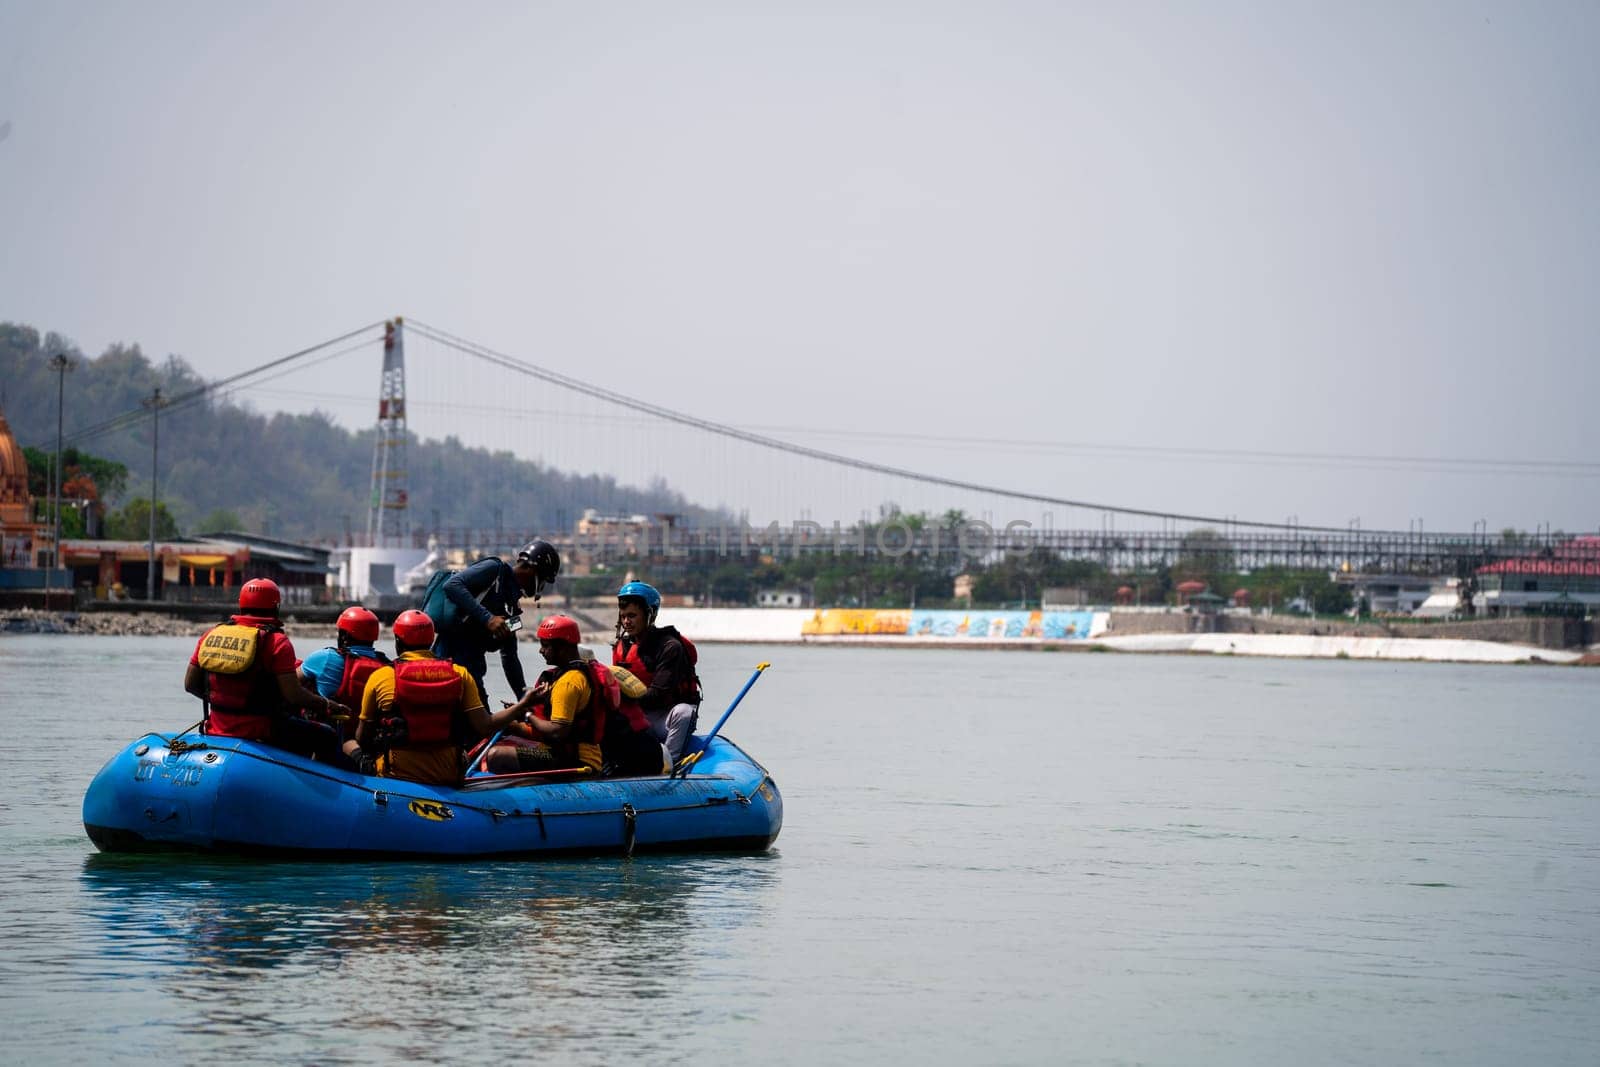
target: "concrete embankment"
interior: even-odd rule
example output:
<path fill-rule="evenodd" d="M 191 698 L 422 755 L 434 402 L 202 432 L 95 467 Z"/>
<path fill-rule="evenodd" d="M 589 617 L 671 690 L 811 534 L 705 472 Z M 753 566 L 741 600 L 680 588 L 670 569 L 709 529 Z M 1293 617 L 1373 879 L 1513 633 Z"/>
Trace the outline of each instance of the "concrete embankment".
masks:
<path fill-rule="evenodd" d="M 812 609 L 663 608 L 660 622 L 674 625 L 699 643 L 811 644 L 839 647 L 1042 650 L 1501 663 L 1600 664 L 1600 647 L 1548 648 L 1526 640 L 1480 640 L 1429 629 L 1438 636 L 1396 636 L 1393 625 L 1282 619 L 1278 622 L 1310 632 L 1268 633 L 1243 630 L 1270 627 L 1273 619 L 1242 617 L 1231 632 L 1187 632 L 1196 620 L 1180 613 L 1091 613 L 1094 619 L 1071 637 L 1028 635 L 1006 636 L 1003 624 L 1016 614 L 1033 622 L 1039 613 L 972 612 L 962 617 L 963 625 L 944 633 L 882 632 L 870 632 L 878 612 L 835 613 L 831 623 L 861 627 L 857 632 L 823 632 L 831 621 Z M 25 633 L 198 636 L 216 619 L 183 618 L 148 612 L 51 612 L 25 610 L 0 613 L 0 635 Z M 285 628 L 300 645 L 332 639 L 332 620 L 312 622 L 291 621 Z M 583 614 L 585 644 L 599 653 L 607 647 L 614 636 L 596 612 Z M 1513 625 L 1504 637 L 1527 636 Z M 893 623 L 906 613 L 884 613 Z M 533 643 L 530 625 L 522 638 Z"/>
<path fill-rule="evenodd" d="M 1150 633 L 1096 638 L 1096 644 L 1115 651 L 1181 653 L 1304 658 L 1335 658 L 1495 663 L 1538 663 L 1573 664 L 1593 658 L 1578 650 L 1556 650 L 1533 646 L 1454 638 L 1398 638 L 1331 635 L 1210 633 L 1206 634 Z"/>
<path fill-rule="evenodd" d="M 1428 636 L 1400 636 L 1392 623 L 1363 623 L 1250 616 L 1202 620 L 1211 625 L 1232 625 L 1238 632 L 1189 632 L 1201 619 L 1179 612 L 1094 612 L 1093 621 L 1073 637 L 1003 636 L 994 624 L 1003 616 L 1040 614 L 970 611 L 958 633 L 920 635 L 906 632 L 871 632 L 877 615 L 886 616 L 893 626 L 901 612 L 819 613 L 810 609 L 676 609 L 662 609 L 661 622 L 673 624 L 698 642 L 783 643 L 859 647 L 1103 651 L 1495 663 L 1600 663 L 1600 649 L 1552 648 L 1539 643 L 1549 639 L 1547 620 L 1499 620 L 1428 627 Z M 830 613 L 834 623 L 859 627 L 859 632 L 827 633 Z M 1275 621 L 1300 632 L 1264 633 Z M 1473 633 L 1474 624 L 1490 640 L 1456 635 Z"/>

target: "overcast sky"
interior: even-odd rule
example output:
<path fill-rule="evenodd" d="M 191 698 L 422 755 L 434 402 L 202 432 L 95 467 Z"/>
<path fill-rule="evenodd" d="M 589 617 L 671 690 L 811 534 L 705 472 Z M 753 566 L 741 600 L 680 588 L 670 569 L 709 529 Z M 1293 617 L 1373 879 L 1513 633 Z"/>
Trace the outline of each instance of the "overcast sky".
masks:
<path fill-rule="evenodd" d="M 1249 519 L 1397 528 L 1600 528 L 1600 352 L 1600 4 L 1582 3 L 964 3 L 318 4 L 0 3 L 0 317 L 63 333 L 91 354 L 122 340 L 219 378 L 383 317 L 403 313 L 512 354 L 697 415 L 904 467 L 1068 498 Z M 745 460 L 708 482 L 724 451 L 634 425 L 631 467 L 597 444 L 558 455 L 562 409 L 602 428 L 601 408 L 515 383 L 498 391 L 486 367 L 450 375 L 416 368 L 412 381 L 527 408 L 525 428 L 510 414 L 413 415 L 414 428 L 539 453 L 563 466 L 610 465 L 628 479 L 659 473 L 705 500 L 823 517 L 894 489 Z M 354 425 L 371 421 L 376 352 L 247 398 L 260 409 L 322 407 Z M 1057 511 L 1055 525 L 1101 526 L 1099 515 Z M 412 360 L 448 355 L 418 342 Z"/>

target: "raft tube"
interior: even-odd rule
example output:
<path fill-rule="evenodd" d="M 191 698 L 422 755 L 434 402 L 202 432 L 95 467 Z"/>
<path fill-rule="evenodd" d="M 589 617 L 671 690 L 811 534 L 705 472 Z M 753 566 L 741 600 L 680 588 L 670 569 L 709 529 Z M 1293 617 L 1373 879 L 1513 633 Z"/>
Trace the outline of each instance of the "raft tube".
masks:
<path fill-rule="evenodd" d="M 426 785 L 331 768 L 277 748 L 238 738 L 149 734 L 128 745 L 101 769 L 89 786 L 82 805 L 85 831 L 100 851 L 112 852 L 174 849 L 335 859 L 512 857 L 671 851 L 762 851 L 777 838 L 782 822 L 782 800 L 775 782 L 761 765 L 727 738 L 693 739 L 689 750 L 705 752 L 687 776 L 587 779 L 564 772 L 499 775 L 468 779 L 462 787 Z"/>

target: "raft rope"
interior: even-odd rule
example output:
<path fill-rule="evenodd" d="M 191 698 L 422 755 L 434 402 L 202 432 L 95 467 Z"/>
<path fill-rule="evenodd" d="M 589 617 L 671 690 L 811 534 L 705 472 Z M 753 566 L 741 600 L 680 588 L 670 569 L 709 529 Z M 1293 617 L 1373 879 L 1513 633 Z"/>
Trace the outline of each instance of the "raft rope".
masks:
<path fill-rule="evenodd" d="M 487 815 L 494 819 L 531 817 L 538 818 L 542 840 L 548 837 L 544 822 L 545 817 L 589 816 L 623 814 L 631 826 L 638 815 L 697 810 L 703 807 L 726 803 L 732 798 L 748 806 L 751 797 L 742 795 L 736 790 L 731 790 L 734 798 L 709 796 L 700 803 L 636 809 L 629 802 L 624 802 L 622 809 L 605 808 L 580 811 L 543 812 L 539 807 L 529 811 L 502 809 L 451 801 L 451 807 Z M 376 804 L 385 804 L 390 797 L 438 804 L 439 798 L 401 793 L 386 789 L 375 789 L 320 770 L 301 767 L 263 754 L 235 749 L 215 749 L 281 767 L 372 794 Z M 191 744 L 181 741 L 181 734 L 171 738 L 152 732 L 142 736 L 155 738 L 166 744 L 172 754 L 178 755 L 210 748 L 205 742 Z M 757 788 L 771 778 L 763 768 L 751 761 L 764 775 Z M 722 776 L 704 776 L 701 781 L 727 780 Z"/>

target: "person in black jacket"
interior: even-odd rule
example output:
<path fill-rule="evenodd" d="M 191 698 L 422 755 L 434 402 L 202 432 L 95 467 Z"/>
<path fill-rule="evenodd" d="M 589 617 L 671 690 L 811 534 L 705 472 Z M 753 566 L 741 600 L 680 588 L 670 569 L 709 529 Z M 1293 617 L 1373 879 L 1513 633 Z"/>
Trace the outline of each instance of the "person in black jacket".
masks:
<path fill-rule="evenodd" d="M 613 647 L 613 664 L 625 667 L 649 688 L 639 702 L 656 739 L 665 745 L 673 765 L 681 758 L 696 725 L 702 690 L 695 669 L 697 655 L 691 642 L 672 627 L 654 625 L 661 599 L 657 590 L 644 582 L 630 581 L 619 590 L 618 638 Z"/>
<path fill-rule="evenodd" d="M 520 595 L 532 596 L 536 605 L 543 590 L 555 581 L 561 566 L 560 556 L 550 543 L 536 539 L 519 550 L 514 566 L 496 557 L 485 557 L 430 588 L 424 607 L 438 632 L 432 650 L 436 656 L 449 659 L 467 669 L 485 696 L 486 652 L 498 649 L 507 682 L 516 698 L 520 699 L 527 686 L 517 647 L 517 632 L 521 627 Z"/>

